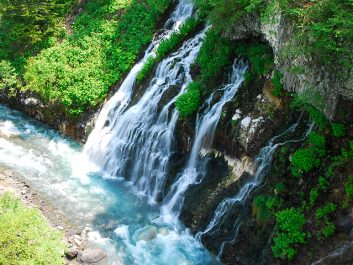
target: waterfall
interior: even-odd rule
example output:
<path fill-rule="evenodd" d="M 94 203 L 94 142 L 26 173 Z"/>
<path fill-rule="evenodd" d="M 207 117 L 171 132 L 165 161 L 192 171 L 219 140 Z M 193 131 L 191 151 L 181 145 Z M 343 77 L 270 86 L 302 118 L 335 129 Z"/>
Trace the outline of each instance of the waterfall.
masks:
<path fill-rule="evenodd" d="M 220 92 L 218 91 L 214 92 L 206 101 L 204 105 L 201 109 L 202 111 L 197 115 L 195 131 L 195 138 L 192 147 L 191 154 L 188 160 L 187 165 L 181 176 L 172 186 L 166 197 L 164 204 L 162 207 L 161 215 L 166 223 L 174 223 L 177 221 L 183 204 L 185 192 L 189 186 L 196 183 L 201 175 L 201 179 L 204 174 L 204 169 L 199 169 L 200 157 L 200 150 L 211 146 L 215 130 L 221 115 L 223 106 L 233 98 L 243 80 L 243 76 L 248 67 L 241 59 L 240 61 L 236 59 L 233 64 L 231 73 L 229 77 L 229 83 L 221 88 L 222 96 L 219 101 L 212 105 L 215 93 Z"/>
<path fill-rule="evenodd" d="M 288 140 L 287 141 L 275 143 L 284 136 L 295 131 L 299 124 L 301 119 L 301 115 L 297 122 L 285 131 L 269 140 L 268 145 L 261 149 L 255 160 L 256 168 L 257 168 L 253 178 L 244 184 L 240 190 L 235 196 L 226 198 L 220 203 L 216 209 L 213 217 L 204 231 L 197 233 L 196 238 L 197 240 L 201 241 L 202 236 L 206 234 L 211 234 L 220 230 L 229 213 L 235 204 L 244 205 L 253 190 L 261 185 L 272 163 L 274 151 L 280 146 L 287 144 L 304 140 L 314 125 L 311 125 L 303 138 L 295 140 Z M 219 259 L 223 253 L 223 249 L 226 243 L 234 242 L 239 231 L 240 226 L 242 222 L 241 217 L 238 217 L 234 222 L 233 229 L 234 235 L 231 241 L 224 241 L 221 245 L 218 255 Z"/>
<path fill-rule="evenodd" d="M 98 165 L 104 164 L 104 161 L 107 154 L 105 150 L 109 149 L 109 147 L 114 140 L 112 131 L 116 130 L 117 127 L 116 122 L 124 111 L 128 106 L 131 100 L 133 90 L 137 76 L 143 67 L 144 64 L 150 56 L 154 56 L 157 49 L 161 41 L 170 37 L 172 33 L 176 31 L 192 14 L 193 10 L 193 5 L 187 0 L 180 0 L 174 11 L 166 22 L 160 34 L 157 35 L 146 50 L 143 57 L 131 70 L 121 85 L 119 89 L 104 105 L 96 121 L 94 129 L 89 136 L 83 151 Z"/>
<path fill-rule="evenodd" d="M 96 132 L 91 135 L 85 149 L 90 159 L 106 173 L 113 177 L 123 177 L 129 179 L 139 194 L 148 196 L 151 203 L 154 203 L 162 192 L 166 178 L 167 168 L 172 149 L 174 130 L 178 117 L 178 113 L 173 104 L 178 96 L 183 93 L 188 83 L 192 81 L 190 70 L 191 65 L 195 60 L 208 27 L 192 38 L 184 42 L 180 49 L 166 58 L 158 65 L 155 76 L 151 81 L 145 92 L 136 104 L 122 110 L 121 105 L 115 106 L 109 102 L 106 104 L 109 111 L 103 110 L 99 118 L 100 122 L 96 127 Z M 175 87 L 180 87 L 179 92 L 163 106 L 160 112 L 158 107 L 162 97 L 167 90 Z M 105 122 L 103 129 L 98 127 Z M 118 93 L 126 87 L 122 86 Z"/>

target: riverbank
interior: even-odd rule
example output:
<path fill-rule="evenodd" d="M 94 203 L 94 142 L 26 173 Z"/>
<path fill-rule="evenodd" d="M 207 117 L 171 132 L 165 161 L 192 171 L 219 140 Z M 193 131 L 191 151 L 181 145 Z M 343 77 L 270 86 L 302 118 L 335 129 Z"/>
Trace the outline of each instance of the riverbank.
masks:
<path fill-rule="evenodd" d="M 39 209 L 41 213 L 52 227 L 63 232 L 64 236 L 63 239 L 66 247 L 65 254 L 65 264 L 69 265 L 90 264 L 103 265 L 107 264 L 105 260 L 106 254 L 104 250 L 92 247 L 88 241 L 88 232 L 91 230 L 87 227 L 79 227 L 72 222 L 60 211 L 54 206 L 39 192 L 32 187 L 30 183 L 17 173 L 0 167 L 0 197 L 7 192 L 12 193 L 24 203 L 27 207 Z"/>

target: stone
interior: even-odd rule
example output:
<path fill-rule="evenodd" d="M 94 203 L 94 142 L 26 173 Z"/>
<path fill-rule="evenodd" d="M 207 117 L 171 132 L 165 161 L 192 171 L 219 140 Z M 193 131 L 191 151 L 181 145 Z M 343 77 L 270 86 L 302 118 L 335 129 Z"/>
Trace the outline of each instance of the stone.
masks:
<path fill-rule="evenodd" d="M 348 234 L 350 233 L 353 227 L 353 220 L 352 216 L 344 215 L 340 215 L 342 216 L 339 216 L 336 222 L 336 227 L 337 231 L 342 232 Z"/>
<path fill-rule="evenodd" d="M 74 241 L 77 246 L 80 246 L 81 245 L 81 241 L 76 238 L 74 238 Z"/>
<path fill-rule="evenodd" d="M 82 240 L 81 237 L 82 236 L 80 236 L 76 234 L 75 236 L 74 234 L 74 238 L 80 241 Z"/>
<path fill-rule="evenodd" d="M 29 106 L 38 106 L 40 103 L 41 102 L 37 99 L 30 97 L 32 98 L 26 98 L 24 101 L 24 105 Z"/>
<path fill-rule="evenodd" d="M 57 226 L 57 227 L 59 230 L 63 230 L 65 229 L 61 226 Z"/>
<path fill-rule="evenodd" d="M 139 241 L 141 240 L 146 241 L 150 241 L 157 237 L 157 228 L 154 226 L 147 226 L 137 230 L 134 235 L 135 241 Z"/>
<path fill-rule="evenodd" d="M 89 248 L 81 252 L 78 258 L 79 261 L 85 263 L 95 263 L 99 262 L 105 258 L 106 257 L 106 253 L 103 249 L 97 248 Z"/>
<path fill-rule="evenodd" d="M 237 113 L 235 113 L 232 118 L 233 121 L 239 120 L 241 117 L 241 115 Z"/>
<path fill-rule="evenodd" d="M 251 122 L 251 117 L 248 116 L 244 118 L 241 122 L 241 126 L 244 128 L 248 128 Z"/>
<path fill-rule="evenodd" d="M 78 253 L 77 249 L 73 247 L 70 248 L 66 250 L 65 251 L 64 253 L 66 257 L 70 260 L 75 259 L 77 257 Z"/>

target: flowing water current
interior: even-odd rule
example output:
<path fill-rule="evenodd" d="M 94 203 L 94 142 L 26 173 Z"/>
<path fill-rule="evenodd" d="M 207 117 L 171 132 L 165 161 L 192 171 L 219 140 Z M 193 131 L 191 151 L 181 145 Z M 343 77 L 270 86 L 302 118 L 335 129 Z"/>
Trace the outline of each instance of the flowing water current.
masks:
<path fill-rule="evenodd" d="M 107 264 L 148 264 L 152 265 L 165 264 L 217 264 L 213 257 L 185 230 L 176 230 L 169 226 L 154 222 L 155 218 L 159 216 L 159 208 L 148 203 L 131 192 L 131 185 L 123 181 L 104 179 L 101 175 L 89 173 L 97 170 L 83 156 L 81 146 L 63 137 L 54 131 L 40 124 L 17 112 L 0 105 L 0 169 L 11 170 L 22 176 L 31 183 L 34 189 L 41 193 L 76 224 L 83 227 L 89 227 L 93 230 L 89 234 L 90 242 L 103 248 L 107 251 L 109 259 Z M 149 240 L 142 240 L 147 237 L 156 237 Z"/>

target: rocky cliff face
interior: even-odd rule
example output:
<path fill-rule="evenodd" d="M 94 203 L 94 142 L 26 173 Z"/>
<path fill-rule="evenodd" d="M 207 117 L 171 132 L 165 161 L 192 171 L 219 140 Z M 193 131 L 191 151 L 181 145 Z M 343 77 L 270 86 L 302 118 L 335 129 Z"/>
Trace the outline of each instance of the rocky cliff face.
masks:
<path fill-rule="evenodd" d="M 236 23 L 234 26 L 228 27 L 228 31 L 224 33 L 226 37 L 235 40 L 240 40 L 252 37 L 260 37 L 270 45 L 274 54 L 276 68 L 280 70 L 283 75 L 282 82 L 286 91 L 301 93 L 306 92 L 309 96 L 310 103 L 325 113 L 329 119 L 334 119 L 337 113 L 337 107 L 339 103 L 353 100 L 353 76 L 348 72 L 342 74 L 343 69 L 338 65 L 334 71 L 326 69 L 313 58 L 301 56 L 288 51 L 289 47 L 297 47 L 296 40 L 293 38 L 295 29 L 290 20 L 278 11 L 275 16 L 269 19 L 263 20 L 254 15 L 249 15 L 242 17 L 241 21 Z M 334 73 L 342 73 L 341 77 L 337 77 Z M 348 103 L 344 108 L 349 109 Z"/>

